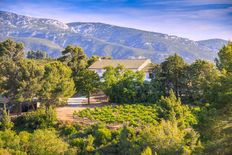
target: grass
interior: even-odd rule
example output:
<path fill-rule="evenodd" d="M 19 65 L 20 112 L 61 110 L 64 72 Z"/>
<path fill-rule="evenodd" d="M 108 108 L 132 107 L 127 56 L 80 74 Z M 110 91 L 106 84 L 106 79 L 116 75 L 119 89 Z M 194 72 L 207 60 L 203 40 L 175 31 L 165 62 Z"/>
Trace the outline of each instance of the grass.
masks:
<path fill-rule="evenodd" d="M 103 107 L 99 107 L 92 109 L 88 108 L 82 111 L 78 112 L 74 112 L 74 116 L 75 115 L 82 118 L 87 118 L 93 121 L 97 121 L 108 124 L 114 123 L 118 123 L 123 124 L 121 123 L 126 123 L 133 126 L 147 125 L 150 124 L 157 124 L 157 111 L 155 106 L 153 105 L 134 104 L 128 105 L 130 104 L 125 104 L 123 105 L 117 105 L 111 106 L 113 105 Z"/>

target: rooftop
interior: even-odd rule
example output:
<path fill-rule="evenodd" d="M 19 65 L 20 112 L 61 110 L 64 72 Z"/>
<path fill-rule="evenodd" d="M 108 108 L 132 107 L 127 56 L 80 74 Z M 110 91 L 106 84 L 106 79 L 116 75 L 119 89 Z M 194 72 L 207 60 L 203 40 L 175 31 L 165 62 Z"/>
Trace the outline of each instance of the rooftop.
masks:
<path fill-rule="evenodd" d="M 119 65 L 123 65 L 125 68 L 130 69 L 138 69 L 144 66 L 145 67 L 146 65 L 151 63 L 152 62 L 148 59 L 101 59 L 97 61 L 90 66 L 89 69 L 102 69 L 108 66 L 117 67 Z"/>

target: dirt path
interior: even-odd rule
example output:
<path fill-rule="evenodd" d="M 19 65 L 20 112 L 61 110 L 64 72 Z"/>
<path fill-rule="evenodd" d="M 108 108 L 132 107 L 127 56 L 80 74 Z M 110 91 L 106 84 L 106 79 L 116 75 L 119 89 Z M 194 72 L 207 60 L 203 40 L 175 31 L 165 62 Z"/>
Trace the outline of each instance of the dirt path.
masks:
<path fill-rule="evenodd" d="M 73 115 L 74 111 L 78 111 L 76 112 L 83 110 L 87 108 L 92 108 L 105 106 L 110 104 L 104 103 L 100 103 L 102 104 L 89 104 L 91 105 L 85 104 L 81 105 L 77 105 L 73 106 L 75 105 L 69 106 L 69 105 L 62 107 L 57 107 L 56 109 L 58 121 L 59 120 L 63 122 L 75 122 L 75 118 L 74 120 Z"/>

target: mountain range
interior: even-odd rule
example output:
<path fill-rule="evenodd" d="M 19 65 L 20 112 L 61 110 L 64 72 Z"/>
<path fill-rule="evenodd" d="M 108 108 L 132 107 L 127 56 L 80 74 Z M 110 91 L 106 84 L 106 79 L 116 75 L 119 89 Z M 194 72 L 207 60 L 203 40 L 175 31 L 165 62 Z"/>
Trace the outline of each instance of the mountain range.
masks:
<path fill-rule="evenodd" d="M 227 42 L 226 40 L 218 39 L 214 39 L 195 41 L 185 38 L 154 32 L 145 31 L 136 29 L 123 27 L 101 23 L 82 22 L 64 23 L 57 20 L 31 17 L 16 14 L 10 12 L 0 11 L 0 41 L 4 40 L 8 38 L 12 38 L 16 41 L 23 42 L 25 46 L 25 52 L 31 50 L 39 50 L 46 51 L 50 57 L 58 57 L 61 55 L 61 51 L 68 45 L 78 45 L 84 49 L 85 53 L 89 56 L 93 55 L 106 56 L 111 56 L 118 59 L 127 58 L 133 59 L 136 58 L 148 58 L 158 63 L 164 60 L 168 56 L 176 53 L 182 56 L 189 63 L 197 59 L 204 59 L 213 61 L 217 55 L 217 53 Z"/>

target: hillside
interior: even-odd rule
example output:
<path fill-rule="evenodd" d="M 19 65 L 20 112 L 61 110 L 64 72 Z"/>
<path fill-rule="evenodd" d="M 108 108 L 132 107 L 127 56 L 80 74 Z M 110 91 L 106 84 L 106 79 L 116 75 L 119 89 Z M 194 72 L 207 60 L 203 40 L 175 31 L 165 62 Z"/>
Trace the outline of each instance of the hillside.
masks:
<path fill-rule="evenodd" d="M 170 35 L 159 33 L 139 30 L 100 23 L 89 23 L 75 22 L 66 24 L 56 20 L 50 19 L 36 18 L 19 15 L 13 13 L 0 11 L 0 36 L 1 40 L 5 39 L 10 37 L 25 44 L 27 50 L 42 50 L 47 51 L 50 56 L 57 57 L 60 55 L 60 50 L 70 44 L 78 45 L 83 48 L 88 56 L 94 55 L 107 56 L 111 56 L 115 58 L 149 58 L 156 62 L 160 62 L 169 55 L 177 53 L 183 57 L 187 62 L 191 62 L 197 59 L 202 59 L 213 60 L 216 56 L 217 50 L 221 48 L 226 42 L 225 40 L 215 39 L 197 42 L 188 39 Z"/>

